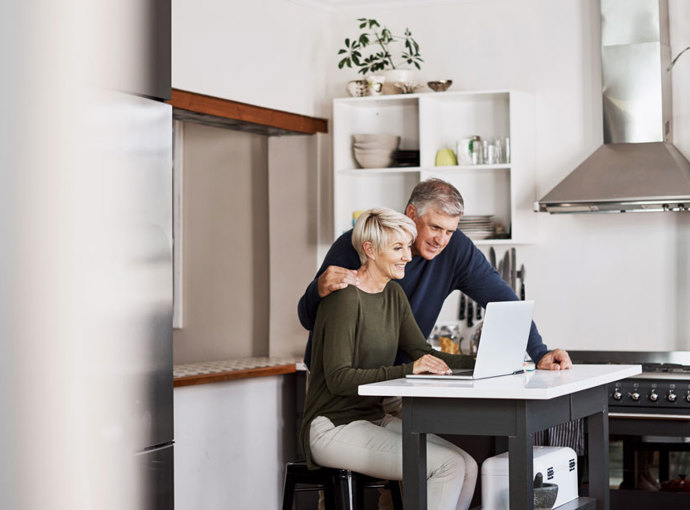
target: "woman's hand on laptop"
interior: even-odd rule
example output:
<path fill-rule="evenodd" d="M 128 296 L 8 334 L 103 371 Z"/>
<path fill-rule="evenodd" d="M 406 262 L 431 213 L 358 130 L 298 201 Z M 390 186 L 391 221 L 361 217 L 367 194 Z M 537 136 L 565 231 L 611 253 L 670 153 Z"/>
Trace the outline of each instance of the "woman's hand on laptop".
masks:
<path fill-rule="evenodd" d="M 540 360 L 537 366 L 537 369 L 550 370 L 555 370 L 568 369 L 572 368 L 572 362 L 567 352 L 562 349 L 556 349 L 547 352 Z"/>
<path fill-rule="evenodd" d="M 426 354 L 415 361 L 413 365 L 413 374 L 431 373 L 443 375 L 451 373 L 451 370 L 444 361 L 430 354 Z"/>

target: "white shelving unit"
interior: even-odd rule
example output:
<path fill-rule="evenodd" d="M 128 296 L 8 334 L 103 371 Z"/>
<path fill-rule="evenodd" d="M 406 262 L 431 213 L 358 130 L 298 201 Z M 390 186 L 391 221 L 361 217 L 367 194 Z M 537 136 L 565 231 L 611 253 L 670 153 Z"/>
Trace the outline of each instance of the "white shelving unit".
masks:
<path fill-rule="evenodd" d="M 336 237 L 351 227 L 353 212 L 376 206 L 384 206 L 403 211 L 412 188 L 421 180 L 431 177 L 438 177 L 453 183 L 463 195 L 466 215 L 493 215 L 495 221 L 504 224 L 510 234 L 510 238 L 477 240 L 475 244 L 522 244 L 532 242 L 536 222 L 531 208 L 535 198 L 533 116 L 530 96 L 518 91 L 498 90 L 499 91 L 450 92 L 335 99 L 333 120 L 334 182 L 334 232 Z M 352 134 L 381 133 L 401 136 L 400 150 L 420 150 L 420 167 L 365 169 L 358 168 L 352 153 Z M 448 147 L 455 152 L 457 141 L 474 135 L 488 140 L 509 137 L 511 141 L 511 161 L 505 164 L 485 165 L 434 166 L 437 150 Z"/>

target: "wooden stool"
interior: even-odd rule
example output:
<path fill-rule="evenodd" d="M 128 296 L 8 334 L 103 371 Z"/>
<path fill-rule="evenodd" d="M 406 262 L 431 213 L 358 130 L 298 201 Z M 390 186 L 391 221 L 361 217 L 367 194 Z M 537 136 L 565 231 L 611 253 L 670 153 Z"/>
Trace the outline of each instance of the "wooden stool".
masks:
<path fill-rule="evenodd" d="M 323 468 L 315 470 L 309 470 L 304 462 L 286 464 L 283 503 L 283 510 L 292 510 L 295 492 L 312 491 L 324 491 L 326 510 L 363 510 L 363 490 L 371 488 L 388 488 L 391 493 L 393 504 L 395 510 L 403 510 L 399 481 L 381 481 L 371 477 L 345 469 Z"/>

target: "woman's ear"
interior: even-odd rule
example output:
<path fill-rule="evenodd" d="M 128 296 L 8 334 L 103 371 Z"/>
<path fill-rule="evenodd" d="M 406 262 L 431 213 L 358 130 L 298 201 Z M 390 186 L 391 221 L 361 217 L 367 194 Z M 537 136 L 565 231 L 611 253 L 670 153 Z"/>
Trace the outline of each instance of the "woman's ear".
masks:
<path fill-rule="evenodd" d="M 375 260 L 375 255 L 373 247 L 373 244 L 369 241 L 365 241 L 363 244 L 363 248 L 367 257 L 373 260 Z"/>

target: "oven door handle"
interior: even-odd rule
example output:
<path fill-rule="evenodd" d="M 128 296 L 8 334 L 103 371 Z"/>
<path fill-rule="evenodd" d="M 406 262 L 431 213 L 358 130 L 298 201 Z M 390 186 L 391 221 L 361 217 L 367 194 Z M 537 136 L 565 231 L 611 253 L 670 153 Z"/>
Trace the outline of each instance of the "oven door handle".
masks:
<path fill-rule="evenodd" d="M 609 418 L 627 418 L 643 420 L 659 420 L 682 421 L 690 421 L 690 415 L 657 414 L 643 413 L 631 413 L 609 412 L 608 414 Z"/>

